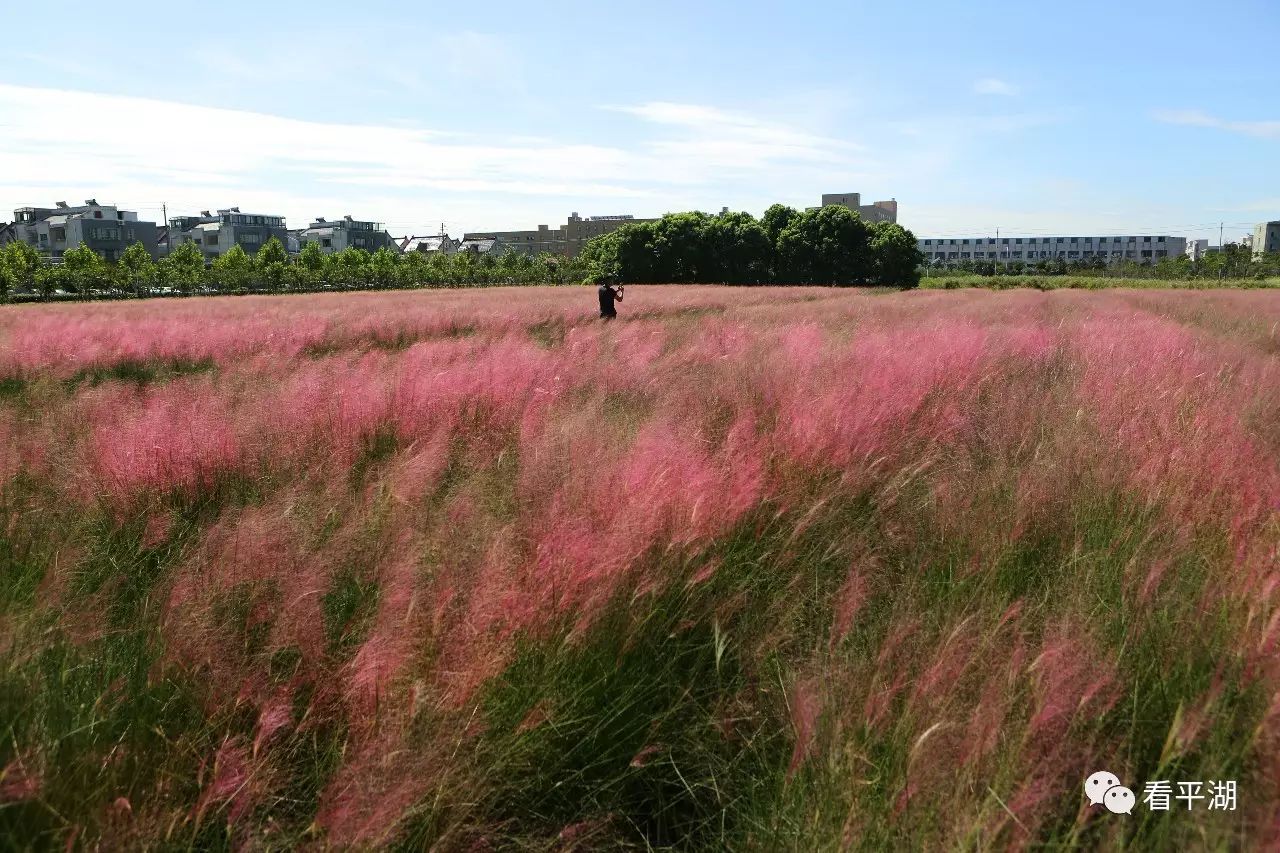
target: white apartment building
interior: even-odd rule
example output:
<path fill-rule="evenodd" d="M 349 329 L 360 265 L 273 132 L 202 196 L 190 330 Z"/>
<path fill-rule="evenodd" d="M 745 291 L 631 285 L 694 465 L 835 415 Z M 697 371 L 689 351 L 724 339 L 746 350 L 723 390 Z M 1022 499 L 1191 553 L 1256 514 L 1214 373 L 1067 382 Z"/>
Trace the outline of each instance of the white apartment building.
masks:
<path fill-rule="evenodd" d="M 1086 236 L 946 238 L 918 238 L 918 247 L 928 263 L 952 263 L 962 261 L 990 261 L 1001 263 L 1020 261 L 1032 263 L 1042 260 L 1059 259 L 1067 261 L 1101 259 L 1110 262 L 1129 260 L 1139 263 L 1155 263 L 1163 259 L 1186 254 L 1186 238 L 1165 235 L 1132 235 L 1128 236 Z"/>

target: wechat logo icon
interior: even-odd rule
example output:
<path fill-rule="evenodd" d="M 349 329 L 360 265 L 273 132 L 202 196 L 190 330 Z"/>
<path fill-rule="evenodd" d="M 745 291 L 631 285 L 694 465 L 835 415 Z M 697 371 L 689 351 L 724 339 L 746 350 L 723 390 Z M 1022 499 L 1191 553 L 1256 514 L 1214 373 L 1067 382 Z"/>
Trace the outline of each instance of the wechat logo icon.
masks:
<path fill-rule="evenodd" d="M 1115 814 L 1131 814 L 1137 799 L 1132 790 L 1120 784 L 1120 780 L 1115 774 L 1105 771 L 1092 773 L 1084 782 L 1085 794 L 1091 805 L 1102 805 L 1109 811 Z"/>

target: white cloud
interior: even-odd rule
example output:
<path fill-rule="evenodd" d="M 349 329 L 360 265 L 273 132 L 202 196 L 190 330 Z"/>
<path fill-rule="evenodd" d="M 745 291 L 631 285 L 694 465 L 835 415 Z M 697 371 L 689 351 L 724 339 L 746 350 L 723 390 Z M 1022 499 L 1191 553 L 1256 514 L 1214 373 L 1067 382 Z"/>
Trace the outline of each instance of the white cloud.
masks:
<path fill-rule="evenodd" d="M 569 209 L 647 213 L 694 207 L 774 200 L 803 187 L 844 186 L 873 167 L 852 143 L 815 135 L 793 126 L 698 105 L 659 102 L 615 108 L 643 121 L 626 146 L 512 136 L 475 137 L 420 127 L 307 121 L 266 114 L 128 97 L 0 84 L 0 201 L 11 207 L 93 197 L 140 209 L 168 201 L 171 214 L 236 204 L 286 216 L 296 226 L 317 215 L 354 214 L 401 224 L 406 231 L 444 219 L 463 228 L 526 227 L 535 222 L 557 221 Z M 731 192 L 749 172 L 749 189 Z"/>
<path fill-rule="evenodd" d="M 1019 94 L 1019 88 L 1003 80 L 996 78 L 984 78 L 976 81 L 973 85 L 973 91 L 978 94 L 1002 96 L 1014 96 Z"/>
<path fill-rule="evenodd" d="M 463 31 L 440 35 L 433 39 L 427 52 L 433 65 L 442 68 L 455 77 L 471 85 L 478 84 L 491 87 L 504 87 L 508 89 L 524 89 L 523 64 L 516 46 L 506 37 L 489 33 Z"/>
<path fill-rule="evenodd" d="M 1153 118 L 1163 123 L 1219 129 L 1261 138 L 1280 138 L 1280 120 L 1242 121 L 1227 120 L 1196 110 L 1161 110 L 1153 113 Z"/>

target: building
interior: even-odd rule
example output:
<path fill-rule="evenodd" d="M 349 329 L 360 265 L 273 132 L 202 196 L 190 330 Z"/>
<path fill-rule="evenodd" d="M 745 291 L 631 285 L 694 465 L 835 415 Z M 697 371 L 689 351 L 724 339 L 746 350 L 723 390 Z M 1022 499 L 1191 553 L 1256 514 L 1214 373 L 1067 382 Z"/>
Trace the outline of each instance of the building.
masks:
<path fill-rule="evenodd" d="M 860 193 L 842 193 L 838 194 L 822 194 L 821 207 L 836 206 L 845 207 L 859 214 L 863 220 L 873 222 L 887 222 L 896 223 L 898 214 L 898 204 L 895 199 L 875 202 L 871 205 L 861 205 Z M 816 210 L 821 208 L 808 208 L 808 210 Z"/>
<path fill-rule="evenodd" d="M 458 253 L 469 252 L 479 255 L 500 256 L 515 249 L 504 241 L 503 236 L 473 236 L 469 237 L 464 236 L 457 249 Z"/>
<path fill-rule="evenodd" d="M 15 223 L 0 223 L 0 249 L 9 243 L 18 241 L 19 239 Z"/>
<path fill-rule="evenodd" d="M 1187 249 L 1185 238 L 1162 235 L 1096 237 L 1074 236 L 1034 237 L 926 238 L 917 240 L 919 249 L 928 263 L 951 263 L 980 260 L 1001 263 L 1020 261 L 1033 263 L 1042 260 L 1059 259 L 1067 261 L 1101 259 L 1110 262 L 1129 260 L 1141 263 L 1155 263 L 1165 258 L 1183 255 Z"/>
<path fill-rule="evenodd" d="M 1206 239 L 1190 239 L 1186 241 L 1186 249 L 1185 253 L 1188 258 L 1193 261 L 1198 261 L 1204 257 L 1208 252 L 1209 248 L 1209 241 Z"/>
<path fill-rule="evenodd" d="M 289 244 L 289 236 L 284 217 L 258 214 L 243 214 L 238 207 L 231 207 L 212 214 L 207 210 L 196 216 L 171 217 L 169 222 L 170 248 L 174 249 L 185 243 L 196 243 L 209 261 L 224 254 L 238 244 L 251 256 L 274 236 L 286 248 Z"/>
<path fill-rule="evenodd" d="M 304 248 L 309 243 L 317 243 L 324 254 L 334 254 L 349 248 L 356 248 L 374 252 L 384 247 L 398 249 L 394 240 L 385 230 L 381 223 L 369 221 L 358 221 L 348 215 L 338 220 L 328 221 L 319 217 L 298 235 L 300 247 Z"/>
<path fill-rule="evenodd" d="M 432 236 L 407 236 L 397 241 L 399 249 L 403 253 L 415 252 L 425 254 L 431 254 L 438 253 L 448 255 L 456 253 L 460 247 L 461 241 L 450 237 L 445 233 Z"/>
<path fill-rule="evenodd" d="M 1254 230 L 1252 242 L 1253 256 L 1257 258 L 1265 254 L 1280 253 L 1280 221 L 1272 221 L 1258 224 Z"/>
<path fill-rule="evenodd" d="M 61 259 L 67 250 L 81 246 L 87 246 L 108 261 L 118 261 L 126 248 L 140 241 L 154 259 L 159 253 L 156 223 L 139 220 L 136 212 L 120 210 L 115 206 L 99 204 L 96 199 L 90 199 L 80 206 L 70 206 L 65 202 L 57 202 L 54 208 L 23 207 L 15 211 L 14 235 L 51 259 Z"/>
<path fill-rule="evenodd" d="M 600 235 L 610 233 L 627 224 L 654 221 L 650 219 L 639 219 L 629 215 L 615 215 L 582 217 L 574 211 L 563 226 L 551 230 L 547 225 L 539 225 L 536 230 L 495 232 L 474 232 L 464 234 L 462 241 L 490 239 L 500 240 L 504 251 L 516 251 L 524 254 L 535 255 L 545 252 L 573 257 L 577 255 L 589 240 Z"/>

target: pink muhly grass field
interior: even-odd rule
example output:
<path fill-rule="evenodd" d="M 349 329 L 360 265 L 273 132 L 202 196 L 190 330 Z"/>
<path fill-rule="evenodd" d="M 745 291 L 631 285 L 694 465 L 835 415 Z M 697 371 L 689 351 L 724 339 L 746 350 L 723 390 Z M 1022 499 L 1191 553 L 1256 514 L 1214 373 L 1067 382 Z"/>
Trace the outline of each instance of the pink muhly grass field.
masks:
<path fill-rule="evenodd" d="M 304 847 L 840 849 L 1072 846 L 1265 847 L 1280 843 L 1280 372 L 1274 335 L 1280 300 L 1265 292 L 871 292 L 829 288 L 630 287 L 618 321 L 598 322 L 589 289 L 563 287 L 189 300 L 3 308 L 0 323 L 0 841 L 15 847 Z M 1144 781 L 1238 781 L 1237 808 L 1110 815 L 1081 796 L 1085 776 L 1108 769 L 1141 795 Z"/>

